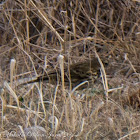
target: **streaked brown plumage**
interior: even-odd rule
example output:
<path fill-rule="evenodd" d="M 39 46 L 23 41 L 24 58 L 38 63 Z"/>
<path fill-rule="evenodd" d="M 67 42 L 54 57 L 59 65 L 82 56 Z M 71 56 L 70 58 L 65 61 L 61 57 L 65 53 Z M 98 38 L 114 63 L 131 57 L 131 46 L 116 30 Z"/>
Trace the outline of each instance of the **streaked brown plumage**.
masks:
<path fill-rule="evenodd" d="M 68 68 L 65 68 L 64 73 L 65 71 L 65 82 L 70 82 L 70 80 L 73 85 L 78 84 L 84 81 L 89 79 L 89 77 L 90 77 L 99 71 L 100 67 L 100 65 L 97 59 L 98 58 L 94 58 L 94 59 L 86 61 L 73 64 L 69 66 L 69 70 Z M 50 83 L 55 84 L 58 80 L 59 78 L 60 80 L 60 70 L 56 71 L 57 70 L 53 70 L 51 71 L 46 74 L 44 74 L 39 76 L 34 80 L 27 81 L 26 83 L 31 83 L 40 81 L 49 80 Z"/>

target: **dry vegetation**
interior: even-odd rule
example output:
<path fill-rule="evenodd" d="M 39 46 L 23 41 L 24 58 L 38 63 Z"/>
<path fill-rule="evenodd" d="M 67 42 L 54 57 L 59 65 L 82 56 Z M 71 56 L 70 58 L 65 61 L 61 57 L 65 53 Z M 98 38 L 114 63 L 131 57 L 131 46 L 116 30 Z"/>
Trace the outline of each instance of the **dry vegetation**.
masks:
<path fill-rule="evenodd" d="M 53 139 L 57 140 L 61 139 L 82 140 L 140 140 L 140 4 L 139 0 L 135 1 L 129 0 L 55 0 L 3 0 L 0 4 L 0 61 L 1 65 L 0 70 L 0 84 L 1 88 L 0 97 L 0 139 L 34 139 L 36 135 L 38 139 L 42 139 L 46 140 Z M 62 74 L 63 72 L 63 58 L 58 55 L 64 56 L 64 65 L 68 65 L 87 60 L 96 55 L 101 66 L 101 74 L 95 81 L 83 88 L 72 87 L 63 83 L 63 74 L 61 76 L 60 83 L 55 85 L 50 84 L 46 81 L 28 84 L 20 85 L 19 81 L 29 78 L 35 77 L 39 75 L 60 67 Z M 29 131 L 34 137 L 28 137 Z M 60 64 L 58 61 L 58 56 L 61 58 Z"/>

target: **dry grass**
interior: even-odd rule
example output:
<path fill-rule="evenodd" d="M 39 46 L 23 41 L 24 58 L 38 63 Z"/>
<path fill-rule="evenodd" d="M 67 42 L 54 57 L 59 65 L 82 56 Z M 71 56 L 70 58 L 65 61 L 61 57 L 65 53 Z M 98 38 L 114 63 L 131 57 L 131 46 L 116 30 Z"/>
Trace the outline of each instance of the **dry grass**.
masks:
<path fill-rule="evenodd" d="M 140 113 L 140 2 L 129 0 L 85 0 L 67 1 L 63 0 L 58 1 L 44 0 L 6 0 L 0 3 L 0 60 L 1 64 L 0 71 L 0 85 L 1 89 L 0 96 L 0 138 L 3 139 L 45 139 L 64 139 L 111 140 L 136 140 L 140 139 L 140 123 L 139 119 Z M 69 71 L 70 64 L 80 62 L 93 57 L 97 57 L 101 66 L 101 76 L 88 85 L 88 80 L 74 87 L 71 86 L 71 79 L 69 85 L 65 85 L 64 78 L 64 67 L 67 66 Z M 36 83 L 22 85 L 18 84 L 20 80 L 24 80 L 36 77 L 41 74 L 46 73 L 55 69 L 61 69 L 61 77 L 57 80 L 56 85 L 49 84 L 49 81 L 43 81 Z M 78 89 L 85 84 L 85 88 L 80 90 Z M 26 136 L 31 133 L 32 137 Z"/>

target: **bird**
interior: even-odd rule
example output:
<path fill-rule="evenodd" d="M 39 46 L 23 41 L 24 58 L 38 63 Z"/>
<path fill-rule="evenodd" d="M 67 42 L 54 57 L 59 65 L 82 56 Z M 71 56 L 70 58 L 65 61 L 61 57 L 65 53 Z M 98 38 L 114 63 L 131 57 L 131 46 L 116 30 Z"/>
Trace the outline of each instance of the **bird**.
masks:
<path fill-rule="evenodd" d="M 71 80 L 72 85 L 76 85 L 81 83 L 82 82 L 86 80 L 88 80 L 92 78 L 92 76 L 98 75 L 99 74 L 100 66 L 100 65 L 97 58 L 94 58 L 80 62 L 72 64 L 68 67 L 64 68 L 64 79 L 65 83 L 69 83 Z M 47 80 L 52 84 L 56 84 L 61 78 L 60 79 L 61 73 L 60 69 L 56 69 L 58 70 L 53 70 L 40 75 L 34 78 L 29 79 L 31 80 L 27 80 L 22 84 L 27 84 L 41 81 L 45 81 Z"/>

